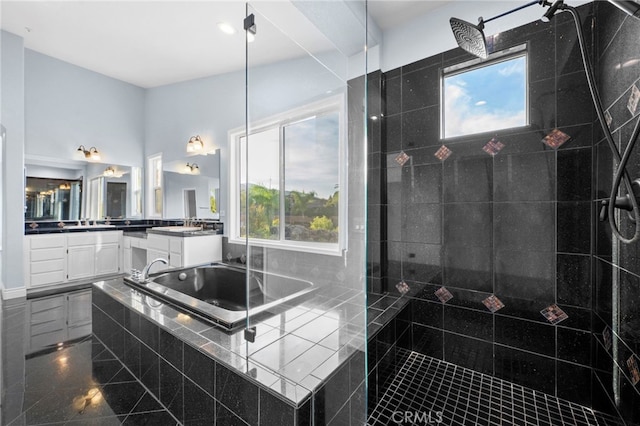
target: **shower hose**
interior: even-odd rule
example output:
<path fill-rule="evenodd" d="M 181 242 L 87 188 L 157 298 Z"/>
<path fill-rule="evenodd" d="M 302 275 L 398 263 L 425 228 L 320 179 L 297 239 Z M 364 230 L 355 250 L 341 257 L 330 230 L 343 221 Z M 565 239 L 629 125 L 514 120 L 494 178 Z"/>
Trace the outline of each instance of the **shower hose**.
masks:
<path fill-rule="evenodd" d="M 580 17 L 576 9 L 566 5 L 562 9 L 571 13 L 575 24 L 580 49 L 584 68 L 592 100 L 603 132 L 618 166 L 615 173 L 611 190 L 606 208 L 609 224 L 614 235 L 622 242 L 628 244 L 637 241 L 640 237 L 640 211 L 637 200 L 633 191 L 633 184 L 626 170 L 627 164 L 640 132 L 640 119 L 637 120 L 631 136 L 623 154 L 617 148 L 610 130 L 605 120 L 604 112 L 601 99 L 596 86 L 593 72 L 585 46 L 583 30 Z M 627 205 L 627 210 L 631 210 L 633 214 L 629 216 L 631 221 L 635 223 L 635 234 L 629 239 L 623 236 L 615 221 L 615 207 L 622 207 L 621 203 Z M 621 201 L 618 197 L 618 204 L 616 204 L 618 192 L 622 181 L 624 181 L 627 194 Z M 634 182 L 640 186 L 640 178 Z"/>

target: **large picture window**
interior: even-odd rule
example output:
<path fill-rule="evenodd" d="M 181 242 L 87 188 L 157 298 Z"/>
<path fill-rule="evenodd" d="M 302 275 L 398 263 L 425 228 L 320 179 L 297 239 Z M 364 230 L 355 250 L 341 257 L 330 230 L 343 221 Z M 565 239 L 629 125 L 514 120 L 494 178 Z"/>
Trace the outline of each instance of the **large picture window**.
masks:
<path fill-rule="evenodd" d="M 520 127 L 528 125 L 527 86 L 527 57 L 523 45 L 512 49 L 494 54 L 486 61 L 473 60 L 467 63 L 446 68 L 443 73 L 442 84 L 442 138 L 450 138 L 504 129 Z"/>
<path fill-rule="evenodd" d="M 232 222 L 231 226 L 232 238 L 238 240 L 248 236 L 255 244 L 313 251 L 339 252 L 344 240 L 340 233 L 344 219 L 344 207 L 341 203 L 344 160 L 343 149 L 343 103 L 340 97 L 292 111 L 254 127 L 248 138 L 242 133 L 231 134 L 232 153 L 231 186 Z"/>

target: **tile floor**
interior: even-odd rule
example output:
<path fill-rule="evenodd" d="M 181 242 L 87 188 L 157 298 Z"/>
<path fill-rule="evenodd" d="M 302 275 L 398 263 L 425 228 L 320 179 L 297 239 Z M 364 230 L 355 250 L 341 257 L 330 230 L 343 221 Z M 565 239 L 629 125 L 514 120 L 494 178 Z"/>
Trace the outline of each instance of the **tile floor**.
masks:
<path fill-rule="evenodd" d="M 369 426 L 424 424 L 463 425 L 467 426 L 486 425 L 577 426 L 583 425 L 604 426 L 622 426 L 619 421 L 603 414 L 594 412 L 590 409 L 522 386 L 414 352 L 398 349 L 401 358 L 406 360 L 379 403 L 372 411 L 368 422 Z"/>
<path fill-rule="evenodd" d="M 89 336 L 80 340 L 46 353 L 35 354 L 26 360 L 25 365 L 24 386 L 16 386 L 6 389 L 5 403 L 12 406 L 3 407 L 9 413 L 3 414 L 2 424 L 13 425 L 121 425 L 176 425 L 176 421 L 171 415 L 123 366 L 103 344 Z M 13 419 L 8 418 L 12 413 L 20 413 Z"/>

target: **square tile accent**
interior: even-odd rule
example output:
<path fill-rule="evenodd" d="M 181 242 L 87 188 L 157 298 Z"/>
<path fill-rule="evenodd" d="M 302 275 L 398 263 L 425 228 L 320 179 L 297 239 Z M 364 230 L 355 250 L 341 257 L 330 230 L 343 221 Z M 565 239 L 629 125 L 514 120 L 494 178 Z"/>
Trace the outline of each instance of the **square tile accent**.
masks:
<path fill-rule="evenodd" d="M 410 287 L 403 281 L 400 282 L 395 285 L 397 286 L 395 286 L 399 293 L 403 294 L 407 293 L 410 289 Z"/>
<path fill-rule="evenodd" d="M 555 129 L 547 135 L 542 141 L 544 143 L 550 147 L 556 149 L 568 141 L 571 137 L 558 129 Z"/>
<path fill-rule="evenodd" d="M 627 361 L 627 366 L 631 375 L 632 383 L 635 386 L 639 381 L 640 383 L 640 371 L 636 360 L 635 355 L 631 355 Z"/>
<path fill-rule="evenodd" d="M 492 295 L 483 300 L 483 304 L 493 313 L 501 309 L 505 306 L 495 295 Z"/>
<path fill-rule="evenodd" d="M 604 112 L 605 121 L 606 123 L 609 128 L 611 127 L 611 124 L 613 120 L 613 118 L 608 110 Z"/>
<path fill-rule="evenodd" d="M 434 293 L 442 303 L 446 303 L 449 300 L 453 298 L 453 295 L 444 287 L 442 287 L 435 292 Z"/>
<path fill-rule="evenodd" d="M 492 156 L 494 156 L 499 153 L 499 151 L 503 149 L 505 145 L 501 142 L 495 138 L 492 138 L 482 149 L 483 149 L 483 151 Z"/>
<path fill-rule="evenodd" d="M 402 151 L 395 157 L 395 161 L 402 167 L 410 158 L 409 154 L 408 156 L 404 151 Z"/>
<path fill-rule="evenodd" d="M 452 151 L 444 145 L 443 145 L 436 151 L 437 152 L 433 155 L 441 161 L 444 161 L 451 155 Z"/>
<path fill-rule="evenodd" d="M 633 84 L 631 89 L 631 93 L 627 106 L 628 109 L 631 113 L 633 117 L 636 113 L 639 101 L 640 101 L 640 88 L 639 90 L 635 84 Z"/>
<path fill-rule="evenodd" d="M 602 335 L 603 337 L 604 344 L 607 351 L 612 347 L 612 337 L 611 330 L 607 325 L 603 331 Z"/>
<path fill-rule="evenodd" d="M 568 315 L 556 304 L 554 304 L 540 311 L 543 316 L 552 324 L 556 324 L 568 318 Z"/>

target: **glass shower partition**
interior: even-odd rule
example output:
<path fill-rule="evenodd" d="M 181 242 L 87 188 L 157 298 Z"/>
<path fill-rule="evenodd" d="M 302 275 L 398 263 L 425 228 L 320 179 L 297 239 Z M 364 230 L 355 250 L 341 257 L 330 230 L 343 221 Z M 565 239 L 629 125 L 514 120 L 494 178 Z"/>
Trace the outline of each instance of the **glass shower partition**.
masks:
<path fill-rule="evenodd" d="M 365 112 L 366 107 L 365 24 L 365 4 L 358 2 L 257 2 L 248 4 L 245 22 L 247 63 L 246 74 L 246 134 L 239 135 L 233 143 L 238 175 L 237 224 L 232 231 L 244 242 L 246 253 L 248 318 L 244 335 L 248 368 L 269 390 L 260 394 L 261 404 L 274 404 L 272 396 L 278 401 L 270 419 L 260 419 L 261 424 L 283 424 L 293 415 L 297 424 L 364 424 L 366 420 L 366 294 L 365 290 L 366 168 Z"/>

